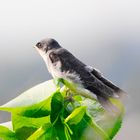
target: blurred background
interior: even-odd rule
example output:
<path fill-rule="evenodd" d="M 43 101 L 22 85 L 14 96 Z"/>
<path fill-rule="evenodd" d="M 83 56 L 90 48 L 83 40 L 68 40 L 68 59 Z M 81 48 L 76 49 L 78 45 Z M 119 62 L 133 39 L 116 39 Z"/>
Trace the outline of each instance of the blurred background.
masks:
<path fill-rule="evenodd" d="M 0 2 L 0 103 L 1 105 L 7 102 L 26 90 L 34 86 L 51 78 L 42 59 L 41 58 L 33 47 L 37 42 L 46 37 L 54 38 L 65 48 L 72 52 L 74 55 L 87 64 L 97 68 L 109 79 L 125 90 L 130 95 L 126 106 L 127 110 L 125 119 L 121 130 L 116 137 L 116 140 L 130 140 L 134 139 L 136 140 L 140 139 L 139 133 L 140 125 L 140 102 L 139 100 L 140 96 L 139 92 L 140 88 L 140 33 L 140 1 L 136 0 L 68 0 L 26 0 L 22 1 L 16 0 L 5 0 Z M 4 122 L 10 119 L 9 115 L 5 113 L 0 113 L 0 122 Z"/>

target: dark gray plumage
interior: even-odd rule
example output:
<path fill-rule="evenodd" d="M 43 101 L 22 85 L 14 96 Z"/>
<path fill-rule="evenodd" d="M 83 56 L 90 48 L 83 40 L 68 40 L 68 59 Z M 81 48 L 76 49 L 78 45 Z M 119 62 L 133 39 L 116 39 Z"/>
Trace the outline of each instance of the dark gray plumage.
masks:
<path fill-rule="evenodd" d="M 105 109 L 110 110 L 109 108 L 114 108 L 114 106 L 110 103 L 109 98 L 120 98 L 123 94 L 124 92 L 118 87 L 103 77 L 100 72 L 97 71 L 97 70 L 86 65 L 79 60 L 73 55 L 68 51 L 60 46 L 56 40 L 52 39 L 45 39 L 36 44 L 36 48 L 39 52 L 43 58 L 47 65 L 49 71 L 55 79 L 56 78 L 62 78 L 66 80 L 71 81 L 74 83 L 79 84 L 80 87 L 87 90 L 88 91 L 97 96 L 97 98 L 101 104 Z"/>

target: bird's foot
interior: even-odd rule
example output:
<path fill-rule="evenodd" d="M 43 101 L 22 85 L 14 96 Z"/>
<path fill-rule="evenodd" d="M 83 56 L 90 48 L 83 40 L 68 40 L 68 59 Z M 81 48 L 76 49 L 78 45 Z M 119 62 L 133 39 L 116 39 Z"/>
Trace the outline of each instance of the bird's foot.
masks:
<path fill-rule="evenodd" d="M 65 101 L 73 102 L 74 100 L 73 95 L 74 97 L 74 95 L 68 87 L 66 90 L 65 97 Z"/>
<path fill-rule="evenodd" d="M 70 96 L 65 96 L 65 101 L 71 102 L 75 102 L 74 101 L 73 95 L 68 95 Z"/>

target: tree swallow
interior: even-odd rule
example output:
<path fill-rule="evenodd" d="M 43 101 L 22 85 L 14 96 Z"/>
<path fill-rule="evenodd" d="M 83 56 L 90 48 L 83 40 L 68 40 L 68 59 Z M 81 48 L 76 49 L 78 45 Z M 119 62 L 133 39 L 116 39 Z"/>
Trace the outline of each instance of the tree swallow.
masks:
<path fill-rule="evenodd" d="M 48 38 L 43 40 L 42 40 L 35 45 L 35 47 L 44 60 L 47 66 L 49 72 L 52 74 L 53 78 L 59 78 L 64 80 L 64 84 L 72 91 L 83 96 L 89 98 L 94 99 L 96 98 L 103 107 L 107 110 L 111 111 L 115 109 L 116 107 L 110 102 L 110 98 L 117 98 L 119 99 L 124 94 L 123 90 L 118 87 L 108 80 L 102 76 L 102 74 L 96 69 L 86 65 L 82 62 L 79 60 L 67 50 L 61 47 L 59 43 L 56 40 Z"/>

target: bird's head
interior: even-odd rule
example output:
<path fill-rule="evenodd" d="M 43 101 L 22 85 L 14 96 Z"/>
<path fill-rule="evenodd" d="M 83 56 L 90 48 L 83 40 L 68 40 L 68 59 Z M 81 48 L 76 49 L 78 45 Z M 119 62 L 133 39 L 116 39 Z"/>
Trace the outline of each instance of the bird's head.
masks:
<path fill-rule="evenodd" d="M 50 52 L 48 51 L 53 50 L 61 48 L 61 47 L 57 41 L 53 39 L 49 38 L 45 38 L 47 39 L 44 39 L 38 42 L 35 46 L 35 47 L 40 54 L 42 55 L 43 54 L 47 54 L 47 52 Z"/>

